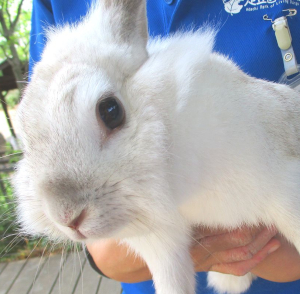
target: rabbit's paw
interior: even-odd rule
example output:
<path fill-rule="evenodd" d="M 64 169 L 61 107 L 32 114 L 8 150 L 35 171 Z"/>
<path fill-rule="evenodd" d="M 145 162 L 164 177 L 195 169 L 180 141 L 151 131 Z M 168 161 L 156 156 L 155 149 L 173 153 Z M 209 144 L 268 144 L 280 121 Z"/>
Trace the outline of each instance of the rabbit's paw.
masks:
<path fill-rule="evenodd" d="M 244 276 L 238 276 L 223 274 L 215 272 L 209 272 L 207 277 L 208 281 L 208 286 L 213 288 L 215 289 L 217 293 L 224 294 L 239 294 L 243 293 L 248 290 L 251 284 L 254 277 L 251 273 L 249 273 Z"/>

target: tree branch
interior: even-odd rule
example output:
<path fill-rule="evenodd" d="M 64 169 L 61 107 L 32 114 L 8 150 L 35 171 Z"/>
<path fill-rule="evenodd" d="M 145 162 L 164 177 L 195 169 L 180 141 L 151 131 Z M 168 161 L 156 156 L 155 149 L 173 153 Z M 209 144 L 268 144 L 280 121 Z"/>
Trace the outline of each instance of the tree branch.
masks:
<path fill-rule="evenodd" d="M 24 1 L 25 0 L 21 0 L 21 1 L 18 6 L 17 13 L 17 14 L 13 22 L 12 23 L 11 28 L 10 26 L 10 31 L 13 33 L 15 29 L 15 27 L 18 21 L 21 14 L 21 11 L 22 5 Z"/>
<path fill-rule="evenodd" d="M 12 25 L 10 11 L 9 13 L 8 4 L 8 0 L 5 1 L 5 5 L 6 13 L 7 13 L 10 26 Z M 3 6 L 4 8 L 4 5 Z"/>
<path fill-rule="evenodd" d="M 5 46 L 0 45 L 0 47 L 2 50 L 5 56 L 8 60 L 8 63 L 10 58 L 9 56 L 8 56 L 4 47 Z"/>
<path fill-rule="evenodd" d="M 2 27 L 3 31 L 3 34 L 6 39 L 10 38 L 9 37 L 9 31 L 6 25 L 3 13 L 3 11 L 4 10 L 0 9 L 0 23 Z"/>

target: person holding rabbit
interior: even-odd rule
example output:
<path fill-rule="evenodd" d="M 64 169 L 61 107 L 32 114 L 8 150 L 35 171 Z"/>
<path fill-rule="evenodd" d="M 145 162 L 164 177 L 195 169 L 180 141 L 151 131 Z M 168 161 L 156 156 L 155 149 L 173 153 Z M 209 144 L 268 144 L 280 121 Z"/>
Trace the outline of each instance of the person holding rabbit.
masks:
<path fill-rule="evenodd" d="M 284 73 L 284 68 L 281 53 L 278 47 L 271 22 L 264 19 L 264 15 L 273 20 L 286 14 L 285 9 L 298 9 L 297 2 L 273 0 L 267 1 L 234 1 L 208 0 L 204 1 L 182 0 L 148 0 L 147 7 L 150 37 L 167 36 L 178 31 L 189 30 L 195 30 L 203 26 L 212 25 L 218 31 L 215 41 L 214 50 L 228 56 L 245 72 L 254 77 L 271 81 L 277 82 Z M 277 234 L 276 228 L 256 227 L 244 227 L 233 231 L 219 230 L 209 230 L 205 228 L 194 228 L 194 242 L 191 252 L 197 274 L 198 286 L 197 293 L 214 293 L 211 288 L 206 287 L 205 272 L 212 271 L 240 276 L 250 272 L 259 277 L 246 293 L 261 294 L 268 292 L 276 294 L 295 294 L 300 292 L 300 258 L 295 248 Z M 144 262 L 127 253 L 127 246 L 118 244 L 117 240 L 104 240 L 87 245 L 90 261 L 97 271 L 111 278 L 122 282 L 124 294 L 153 294 L 154 290 L 149 270 Z M 83 1 L 33 0 L 32 27 L 30 49 L 30 72 L 40 59 L 45 43 L 44 28 L 50 25 L 62 25 L 66 23 L 75 23 L 87 13 L 88 7 L 92 1 Z M 293 47 L 296 56 L 300 56 L 300 17 L 296 15 L 288 20 L 293 41 Z"/>

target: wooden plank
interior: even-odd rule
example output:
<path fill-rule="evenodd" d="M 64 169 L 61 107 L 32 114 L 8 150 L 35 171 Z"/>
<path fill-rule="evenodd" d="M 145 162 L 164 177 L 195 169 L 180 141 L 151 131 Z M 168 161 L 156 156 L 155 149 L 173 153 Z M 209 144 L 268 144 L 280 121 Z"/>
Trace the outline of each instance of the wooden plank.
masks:
<path fill-rule="evenodd" d="M 120 294 L 122 289 L 120 283 L 110 279 L 103 277 L 102 277 L 100 286 L 99 290 L 97 294 Z"/>
<path fill-rule="evenodd" d="M 31 287 L 33 282 L 37 276 L 39 272 L 43 266 L 44 261 L 46 260 L 43 258 L 37 257 L 39 258 L 35 258 L 29 259 L 22 271 L 14 283 L 12 287 L 9 292 L 9 294 L 13 294 L 28 293 Z"/>
<path fill-rule="evenodd" d="M 56 282 L 56 283 L 54 287 L 50 293 L 53 294 L 58 294 L 60 293 L 65 294 L 69 294 L 73 293 L 78 281 L 81 274 L 82 268 L 83 262 L 84 264 L 85 257 L 84 253 L 81 252 L 79 255 L 75 253 L 69 254 L 69 255 L 65 264 L 63 267 L 59 277 Z"/>
<path fill-rule="evenodd" d="M 6 263 L 0 263 L 0 275 L 2 272 L 8 264 Z"/>
<path fill-rule="evenodd" d="M 4 294 L 8 293 L 9 289 L 13 286 L 15 280 L 21 272 L 27 261 L 25 260 L 21 260 L 23 261 L 18 261 L 10 263 L 8 265 L 1 274 L 0 277 L 0 286 L 1 284 L 0 290 L 0 294 Z"/>
<path fill-rule="evenodd" d="M 94 271 L 91 267 L 88 261 L 86 261 L 84 267 L 82 274 L 79 280 L 76 288 L 74 294 L 96 294 L 97 292 L 100 281 L 101 278 L 99 274 Z M 109 294 L 111 293 L 107 293 L 105 294 Z"/>
<path fill-rule="evenodd" d="M 46 294 L 50 292 L 50 290 L 55 283 L 56 280 L 60 270 L 61 264 L 63 262 L 62 257 L 59 253 L 58 255 L 51 256 L 46 258 L 45 263 L 37 279 L 33 285 L 30 294 Z"/>

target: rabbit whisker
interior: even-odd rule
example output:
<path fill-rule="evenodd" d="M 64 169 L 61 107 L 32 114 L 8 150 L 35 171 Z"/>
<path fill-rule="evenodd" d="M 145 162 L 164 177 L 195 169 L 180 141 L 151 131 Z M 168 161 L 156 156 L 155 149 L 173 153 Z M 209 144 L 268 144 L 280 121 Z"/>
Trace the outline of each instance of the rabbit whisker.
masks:
<path fill-rule="evenodd" d="M 6 182 L 11 181 L 11 178 L 0 178 L 0 182 L 1 181 L 3 182 L 8 181 Z"/>
<path fill-rule="evenodd" d="M 16 223 L 12 222 L 11 223 L 7 228 L 2 235 L 1 241 L 4 235 L 5 237 L 5 235 L 10 228 Z"/>
<path fill-rule="evenodd" d="M 5 155 L 1 157 L 0 158 L 0 159 L 7 158 L 11 156 L 23 154 L 23 152 L 20 152 L 16 153 Z"/>
<path fill-rule="evenodd" d="M 113 187 L 128 179 L 132 178 L 130 177 L 126 177 L 128 178 L 125 178 L 111 185 L 110 187 Z"/>
<path fill-rule="evenodd" d="M 9 202 L 5 202 L 7 203 L 0 204 L 0 207 L 7 206 L 18 203 L 15 201 L 11 201 Z M 2 196 L 1 195 L 1 197 L 2 197 Z"/>
<path fill-rule="evenodd" d="M 76 248 L 78 247 L 74 245 L 74 249 L 76 249 L 76 251 L 80 267 L 81 284 L 82 292 L 83 294 L 83 268 L 85 264 L 86 260 L 85 259 L 83 263 L 82 264 L 78 248 Z M 78 279 L 77 282 L 76 286 L 77 286 L 79 281 Z M 79 277 L 77 278 L 79 279 Z"/>
<path fill-rule="evenodd" d="M 35 245 L 33 249 L 31 251 L 27 257 L 26 260 L 28 260 L 31 255 L 37 247 L 41 241 L 42 240 L 42 236 Z"/>
<path fill-rule="evenodd" d="M 7 252 L 8 254 L 8 250 L 12 249 L 15 246 L 22 241 L 21 237 L 19 240 L 18 238 L 21 236 L 17 235 L 4 247 L 4 248 L 0 253 L 0 259 L 4 257 Z M 16 242 L 17 240 L 17 244 Z"/>
<path fill-rule="evenodd" d="M 29 82 L 27 81 L 17 81 L 15 82 L 20 83 L 29 84 Z"/>
<path fill-rule="evenodd" d="M 35 285 L 37 279 L 46 262 L 45 260 L 42 264 L 42 261 L 45 254 L 47 247 L 49 243 L 50 242 L 47 242 L 42 252 L 36 272 L 32 283 L 29 289 L 28 289 L 27 293 L 31 293 L 31 292 Z"/>
<path fill-rule="evenodd" d="M 118 189 L 104 193 L 103 192 L 102 197 L 107 195 L 112 194 L 123 189 L 120 188 Z"/>
<path fill-rule="evenodd" d="M 4 240 L 13 236 L 17 236 L 15 237 L 20 236 L 20 237 L 22 236 L 18 234 L 20 233 L 15 233 L 13 234 L 12 234 L 5 236 L 0 239 L 0 241 L 4 241 Z"/>

